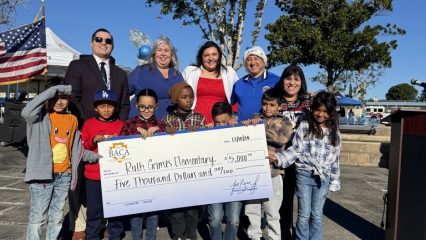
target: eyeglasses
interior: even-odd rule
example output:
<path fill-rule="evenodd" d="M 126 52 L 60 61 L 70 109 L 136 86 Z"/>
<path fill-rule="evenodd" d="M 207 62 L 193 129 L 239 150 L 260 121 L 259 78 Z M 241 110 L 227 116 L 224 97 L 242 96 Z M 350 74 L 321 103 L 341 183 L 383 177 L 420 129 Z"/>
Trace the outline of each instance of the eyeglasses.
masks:
<path fill-rule="evenodd" d="M 94 41 L 98 43 L 102 43 L 103 41 L 104 40 L 105 40 L 105 44 L 111 45 L 113 44 L 113 40 L 110 38 L 95 37 L 94 40 Z"/>
<path fill-rule="evenodd" d="M 157 107 L 156 105 L 144 106 L 146 105 L 137 105 L 137 107 L 139 111 L 143 111 L 143 112 L 147 110 L 149 111 L 147 112 L 154 112 Z"/>

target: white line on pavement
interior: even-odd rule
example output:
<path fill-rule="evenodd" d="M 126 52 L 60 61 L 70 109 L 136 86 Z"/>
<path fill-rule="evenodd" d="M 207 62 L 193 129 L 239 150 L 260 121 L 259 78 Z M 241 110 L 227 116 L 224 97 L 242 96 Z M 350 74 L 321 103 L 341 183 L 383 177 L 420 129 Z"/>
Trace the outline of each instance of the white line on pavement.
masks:
<path fill-rule="evenodd" d="M 9 187 L 18 183 L 23 182 L 22 178 L 21 180 L 17 180 L 17 181 L 11 183 L 4 186 L 1 187 Z"/>
<path fill-rule="evenodd" d="M 0 211 L 0 216 L 4 214 L 6 212 L 15 208 L 16 207 L 13 206 L 9 207 Z"/>
<path fill-rule="evenodd" d="M 26 205 L 25 203 L 21 202 L 0 202 L 0 205 L 9 205 L 18 206 L 22 206 Z"/>
<path fill-rule="evenodd" d="M 10 176 L 4 175 L 0 175 L 1 178 L 12 178 L 19 179 L 23 179 L 23 177 Z"/>
<path fill-rule="evenodd" d="M 14 188 L 4 187 L 0 187 L 0 190 L 4 190 L 19 191 L 27 191 L 24 189 Z"/>
<path fill-rule="evenodd" d="M 12 222 L 0 221 L 0 225 L 28 225 L 28 223 L 20 222 Z"/>
<path fill-rule="evenodd" d="M 383 192 L 387 192 L 387 190 L 382 188 L 379 186 L 377 185 L 381 185 L 380 184 L 372 182 L 365 182 L 372 187 L 377 189 Z"/>

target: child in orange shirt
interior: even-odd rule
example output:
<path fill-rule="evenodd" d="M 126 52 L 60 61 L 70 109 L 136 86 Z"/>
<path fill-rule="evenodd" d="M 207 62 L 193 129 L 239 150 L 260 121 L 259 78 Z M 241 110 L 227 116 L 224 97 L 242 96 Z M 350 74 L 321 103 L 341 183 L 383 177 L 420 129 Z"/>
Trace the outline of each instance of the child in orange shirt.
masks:
<path fill-rule="evenodd" d="M 70 102 L 71 85 L 57 85 L 46 90 L 29 102 L 22 111 L 21 115 L 27 121 L 27 140 L 29 148 L 26 169 L 25 182 L 30 184 L 31 201 L 30 206 L 29 222 L 27 232 L 27 239 L 39 239 L 42 225 L 46 222 L 46 214 L 47 216 L 47 226 L 46 239 L 56 239 L 62 227 L 62 220 L 63 208 L 68 195 L 69 188 L 74 189 L 77 181 L 75 172 L 81 159 L 91 162 L 97 160 L 100 156 L 89 151 L 83 151 L 78 126 L 77 118 L 68 111 L 68 106 Z"/>

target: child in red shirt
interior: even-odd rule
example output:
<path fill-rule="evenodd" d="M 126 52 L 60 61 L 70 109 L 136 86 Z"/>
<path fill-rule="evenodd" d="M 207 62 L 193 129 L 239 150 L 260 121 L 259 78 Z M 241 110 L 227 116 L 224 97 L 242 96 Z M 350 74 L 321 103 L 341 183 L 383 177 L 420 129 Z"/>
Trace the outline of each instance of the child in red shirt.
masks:
<path fill-rule="evenodd" d="M 84 148 L 98 153 L 97 143 L 111 138 L 119 134 L 124 124 L 122 121 L 117 118 L 116 106 L 117 102 L 116 96 L 114 92 L 110 90 L 102 90 L 96 92 L 94 98 L 94 106 L 98 116 L 86 120 L 84 124 L 81 132 Z M 88 239 L 96 238 L 100 238 L 101 223 L 103 218 L 102 194 L 100 178 L 100 167 L 98 162 L 85 164 L 84 174 L 86 181 L 87 205 L 86 235 Z M 118 219 L 110 218 L 107 227 L 111 238 L 117 235 L 121 234 L 122 224 Z"/>

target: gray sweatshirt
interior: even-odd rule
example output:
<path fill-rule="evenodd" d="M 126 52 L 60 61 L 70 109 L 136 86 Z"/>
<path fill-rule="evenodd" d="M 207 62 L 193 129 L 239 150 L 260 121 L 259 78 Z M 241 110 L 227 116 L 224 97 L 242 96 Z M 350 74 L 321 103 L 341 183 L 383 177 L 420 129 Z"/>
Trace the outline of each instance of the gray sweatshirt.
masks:
<path fill-rule="evenodd" d="M 29 182 L 35 180 L 51 180 L 53 177 L 53 158 L 50 140 L 50 135 L 51 127 L 49 115 L 44 109 L 44 105 L 47 100 L 53 98 L 59 93 L 67 95 L 71 95 L 71 85 L 57 85 L 46 90 L 37 96 L 24 107 L 21 114 L 27 123 L 27 141 L 29 148 L 26 169 L 25 182 Z M 71 154 L 72 174 L 71 189 L 74 189 L 77 182 L 77 167 L 83 157 L 88 161 L 94 161 L 99 155 L 96 154 L 90 151 L 83 151 L 80 135 L 78 129 L 74 136 L 74 140 L 72 146 Z"/>

